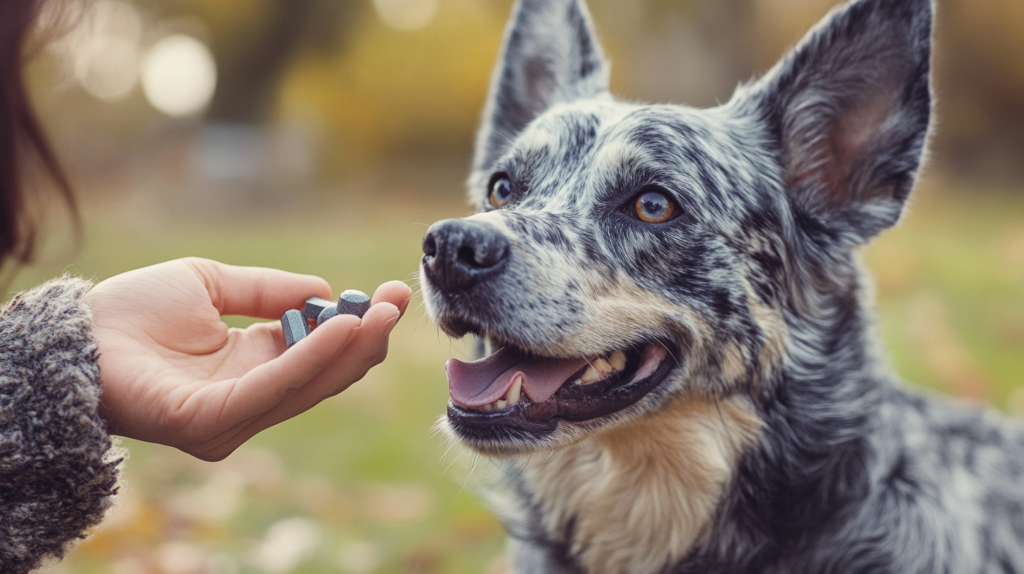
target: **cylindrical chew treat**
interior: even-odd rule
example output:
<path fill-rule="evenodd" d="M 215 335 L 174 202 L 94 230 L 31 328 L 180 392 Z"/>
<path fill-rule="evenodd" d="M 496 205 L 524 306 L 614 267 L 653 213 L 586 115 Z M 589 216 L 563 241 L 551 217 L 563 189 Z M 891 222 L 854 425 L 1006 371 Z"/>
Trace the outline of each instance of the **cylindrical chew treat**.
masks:
<path fill-rule="evenodd" d="M 305 315 L 301 310 L 293 309 L 285 312 L 281 319 L 281 322 L 287 347 L 290 347 L 310 334 L 310 328 Z"/>
<path fill-rule="evenodd" d="M 317 320 L 324 309 L 335 306 L 334 302 L 330 300 L 315 296 L 308 298 L 305 302 L 305 315 L 308 319 Z"/>
<path fill-rule="evenodd" d="M 324 308 L 321 312 L 317 318 L 317 326 L 319 326 L 328 320 L 332 318 L 338 314 L 336 306 L 333 303 L 329 306 Z"/>
<path fill-rule="evenodd" d="M 361 291 L 355 290 L 346 290 L 340 294 L 337 309 L 337 314 L 348 314 L 355 315 L 361 318 L 370 307 L 370 297 Z"/>

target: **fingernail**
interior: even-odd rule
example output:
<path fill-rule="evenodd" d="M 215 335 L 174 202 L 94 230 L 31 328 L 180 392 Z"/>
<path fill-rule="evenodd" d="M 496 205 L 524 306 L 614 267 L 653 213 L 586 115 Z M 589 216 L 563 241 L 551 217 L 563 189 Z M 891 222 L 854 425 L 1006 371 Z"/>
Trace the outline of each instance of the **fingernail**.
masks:
<path fill-rule="evenodd" d="M 396 315 L 393 319 L 389 320 L 385 327 L 385 331 L 384 335 L 385 337 L 389 336 L 391 332 L 397 323 L 401 315 Z"/>

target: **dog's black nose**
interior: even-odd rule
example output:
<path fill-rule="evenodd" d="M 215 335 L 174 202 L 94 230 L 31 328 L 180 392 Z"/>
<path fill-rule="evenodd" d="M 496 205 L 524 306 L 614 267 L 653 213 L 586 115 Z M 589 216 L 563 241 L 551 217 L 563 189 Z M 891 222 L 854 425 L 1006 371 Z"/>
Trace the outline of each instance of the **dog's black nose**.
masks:
<path fill-rule="evenodd" d="M 499 231 L 486 223 L 461 219 L 451 219 L 437 222 L 428 229 L 423 241 L 423 265 L 428 278 L 438 287 L 447 292 L 468 288 L 484 278 L 499 272 L 507 258 L 509 249 L 508 239 Z"/>

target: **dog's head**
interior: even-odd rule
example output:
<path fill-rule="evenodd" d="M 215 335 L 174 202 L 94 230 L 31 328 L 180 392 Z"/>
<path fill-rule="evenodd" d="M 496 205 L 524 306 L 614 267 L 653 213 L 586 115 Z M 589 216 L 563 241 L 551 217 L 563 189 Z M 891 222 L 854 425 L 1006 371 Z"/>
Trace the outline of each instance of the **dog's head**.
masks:
<path fill-rule="evenodd" d="M 484 339 L 489 356 L 474 363 L 448 362 L 450 430 L 474 448 L 488 454 L 512 454 L 567 444 L 611 425 L 622 424 L 683 396 L 714 398 L 736 393 L 755 394 L 773 385 L 795 349 L 793 329 L 801 320 L 823 320 L 816 300 L 839 274 L 851 273 L 850 251 L 899 219 L 921 160 L 930 114 L 930 0 L 858 0 L 834 11 L 760 81 L 738 89 L 731 101 L 714 109 L 637 105 L 614 100 L 608 92 L 608 69 L 582 0 L 520 0 L 514 10 L 480 130 L 469 192 L 478 214 L 433 225 L 425 236 L 421 275 L 428 312 L 447 334 L 458 337 L 471 333 Z"/>

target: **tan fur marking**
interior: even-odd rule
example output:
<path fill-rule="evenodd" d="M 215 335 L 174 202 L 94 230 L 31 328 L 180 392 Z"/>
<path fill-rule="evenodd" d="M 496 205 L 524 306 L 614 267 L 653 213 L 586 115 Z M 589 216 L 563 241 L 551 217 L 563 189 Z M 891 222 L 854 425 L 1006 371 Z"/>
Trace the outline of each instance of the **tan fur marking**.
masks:
<path fill-rule="evenodd" d="M 745 278 L 744 283 L 747 294 L 747 303 L 752 317 L 761 328 L 765 334 L 766 339 L 759 356 L 762 372 L 764 376 L 782 361 L 786 348 L 786 339 L 788 335 L 788 328 L 782 315 L 778 310 L 761 303 L 752 286 Z"/>
<path fill-rule="evenodd" d="M 545 525 L 553 534 L 563 532 L 570 521 L 575 520 L 571 545 L 591 574 L 651 574 L 682 558 L 707 526 L 743 451 L 758 440 L 762 423 L 746 399 L 730 398 L 717 403 L 695 398 L 680 398 L 651 416 L 605 431 L 574 446 L 546 454 L 536 453 L 525 463 L 524 477 L 544 509 Z"/>
<path fill-rule="evenodd" d="M 747 368 L 743 353 L 740 347 L 734 343 L 729 343 L 723 348 L 720 369 L 722 382 L 727 385 L 731 385 L 747 377 Z"/>
<path fill-rule="evenodd" d="M 580 298 L 586 305 L 588 322 L 585 327 L 571 338 L 574 347 L 589 348 L 600 350 L 609 348 L 609 344 L 627 333 L 657 332 L 658 327 L 670 325 L 683 325 L 692 339 L 693 348 L 700 347 L 702 342 L 711 339 L 711 327 L 691 310 L 667 299 L 663 296 L 643 288 L 621 273 L 610 275 L 591 272 L 586 274 L 581 282 L 582 294 Z"/>

